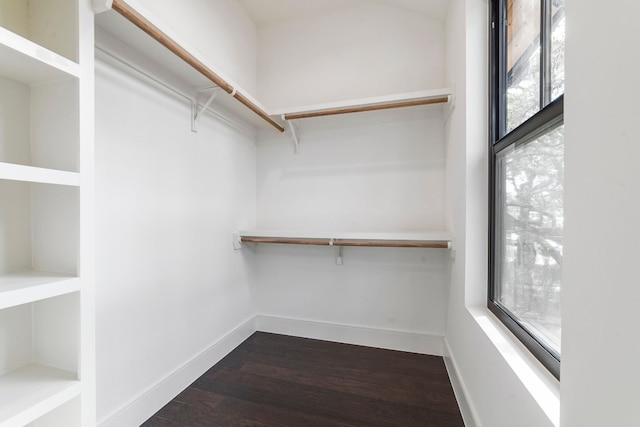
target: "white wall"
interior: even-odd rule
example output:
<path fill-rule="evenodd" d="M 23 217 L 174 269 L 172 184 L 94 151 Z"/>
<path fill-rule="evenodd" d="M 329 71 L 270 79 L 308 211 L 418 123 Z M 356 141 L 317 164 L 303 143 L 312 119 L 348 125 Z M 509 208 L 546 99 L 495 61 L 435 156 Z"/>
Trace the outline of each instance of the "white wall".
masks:
<path fill-rule="evenodd" d="M 292 107 L 341 100 L 438 88 L 444 85 L 442 22 L 401 8 L 375 2 L 363 2 L 361 6 L 350 8 L 342 8 L 301 18 L 262 24 L 258 30 L 258 76 L 259 98 L 264 105 L 273 108 Z"/>
<path fill-rule="evenodd" d="M 617 12 L 593 0 L 571 0 L 567 2 L 565 129 L 565 256 L 562 303 L 563 340 L 562 345 L 562 427 L 637 426 L 640 376 L 640 344 L 638 340 L 638 304 L 640 297 L 638 256 L 640 195 L 638 188 L 640 180 L 638 133 L 638 118 L 640 111 L 637 96 L 640 92 L 637 56 L 629 53 L 637 50 L 640 30 L 634 19 L 640 14 L 640 3 L 628 0 L 616 3 Z"/>
<path fill-rule="evenodd" d="M 104 426 L 139 425 L 253 331 L 253 308 L 250 287 L 254 273 L 253 253 L 233 250 L 231 236 L 237 229 L 255 227 L 256 155 L 255 130 L 245 125 L 234 126 L 207 113 L 199 119 L 198 134 L 190 131 L 191 105 L 187 101 L 100 53 L 96 79 L 96 200 L 97 398 L 99 423 Z M 256 93 L 256 28 L 236 1 L 225 0 L 176 2 L 139 0 L 131 3 L 145 9 L 189 47 L 196 50 L 229 78 Z M 100 32 L 101 41 L 113 54 L 124 55 L 124 48 Z M 169 83 L 182 89 L 189 86 L 172 75 Z M 140 58 L 138 66 L 152 67 L 151 63 Z M 148 71 L 169 78 L 155 68 Z"/>
<path fill-rule="evenodd" d="M 260 134 L 258 146 L 257 201 L 258 227 L 262 229 L 324 231 L 387 232 L 413 232 L 444 229 L 444 138 L 441 111 L 439 106 L 308 120 L 300 123 L 301 154 L 293 154 L 291 139 L 271 134 Z M 336 248 L 264 245 L 257 248 L 258 278 L 254 293 L 258 314 L 282 320 L 258 323 L 258 328 L 325 339 L 440 354 L 442 336 L 445 328 L 446 274 L 448 250 L 419 249 L 344 248 L 344 265 L 335 265 Z"/>
<path fill-rule="evenodd" d="M 441 354 L 446 310 L 446 263 L 447 251 L 435 249 L 363 248 L 344 248 L 342 265 L 335 265 L 336 248 L 323 247 L 298 247 L 283 245 L 262 246 L 257 249 L 258 280 L 253 292 L 259 317 L 258 329 L 335 341 L 432 354 Z"/>
<path fill-rule="evenodd" d="M 300 121 L 301 154 L 294 155 L 289 135 L 259 134 L 257 159 L 257 226 L 262 229 L 370 232 L 414 232 L 444 229 L 444 131 L 440 106 L 321 118 Z M 254 289 L 259 328 L 326 339 L 441 354 L 445 320 L 447 250 L 344 248 L 344 265 L 335 265 L 335 248 L 261 246 L 257 249 L 258 281 Z M 260 100 L 272 108 L 443 87 L 443 23 L 396 7 L 371 2 L 356 8 L 347 8 L 269 23 L 258 27 L 258 77 Z"/>
<path fill-rule="evenodd" d="M 252 280 L 251 253 L 233 251 L 230 234 L 239 228 L 252 227 L 255 223 L 255 136 L 253 131 L 240 131 L 205 115 L 201 120 L 198 134 L 190 131 L 190 105 L 185 101 L 99 61 L 97 68 L 96 99 L 96 216 L 97 375 L 98 419 L 111 425 L 132 425 L 143 420 L 165 403 L 156 399 L 146 406 L 136 407 L 146 396 L 164 388 L 175 395 L 182 389 L 162 384 L 172 376 L 199 375 L 204 372 L 180 372 L 254 314 L 248 283 Z M 120 411 L 133 413 L 122 419 Z M 182 387 L 189 384 L 181 377 Z"/>
<path fill-rule="evenodd" d="M 532 427 L 552 426 L 558 420 L 557 385 L 551 377 L 498 322 L 486 309 L 487 263 L 487 134 L 486 126 L 487 46 L 487 0 L 451 0 L 447 22 L 447 75 L 457 94 L 456 107 L 447 128 L 447 217 L 456 242 L 456 257 L 451 266 L 451 283 L 446 337 L 449 353 L 448 366 L 461 381 L 456 391 L 459 397 L 464 393 L 468 406 L 463 408 L 463 414 L 468 425 L 495 427 L 507 426 Z"/>
<path fill-rule="evenodd" d="M 182 0 L 178 2 L 174 0 L 133 0 L 158 18 L 183 40 L 190 50 L 199 52 L 206 63 L 215 66 L 214 70 L 223 76 L 227 81 L 236 83 L 250 95 L 256 96 L 257 92 L 256 70 L 257 56 L 257 31 L 255 25 L 240 5 L 234 0 Z"/>
<path fill-rule="evenodd" d="M 367 118 L 329 119 L 302 125 L 302 154 L 294 157 L 289 140 L 261 136 L 257 152 L 258 174 L 254 183 L 256 153 L 252 137 L 207 119 L 197 135 L 187 131 L 188 105 L 100 65 L 97 86 L 98 400 L 102 419 L 131 401 L 254 313 L 249 292 L 254 291 L 257 313 L 288 320 L 290 329 L 327 324 L 409 332 L 412 338 L 446 331 L 450 366 L 455 369 L 470 405 L 465 414 L 469 425 L 539 427 L 557 425 L 558 385 L 485 310 L 486 260 L 486 0 L 452 0 L 446 27 L 447 82 L 442 71 L 442 24 L 377 6 L 265 26 L 259 30 L 260 99 L 272 108 L 451 85 L 457 89 L 456 108 L 447 126 L 445 154 L 441 128 L 430 114 L 372 115 Z M 635 337 L 638 265 L 634 258 L 640 230 L 635 217 L 640 204 L 635 186 L 640 177 L 635 163 L 640 154 L 632 131 L 639 112 L 633 95 L 639 91 L 633 54 L 638 31 L 631 20 L 640 13 L 637 2 L 625 1 L 620 8 L 601 8 L 593 1 L 567 1 L 566 197 L 565 274 L 563 290 L 562 426 L 635 425 L 640 371 L 635 369 L 640 349 Z M 260 228 L 283 228 L 412 231 L 447 225 L 456 235 L 456 257 L 450 269 L 450 290 L 446 278 L 446 251 L 346 248 L 343 266 L 334 265 L 333 248 L 270 246 L 230 253 L 227 235 L 236 228 L 253 226 L 256 192 Z M 240 59 L 225 51 L 230 41 L 202 39 L 199 50 L 220 53 L 231 75 L 247 89 L 256 88 L 252 67 L 251 25 L 221 16 L 212 18 L 241 25 L 248 46 Z M 170 22 L 174 13 L 169 2 L 140 1 Z M 207 23 L 210 31 L 218 31 L 208 18 L 180 15 L 177 31 L 187 31 L 191 22 Z M 354 340 L 349 328 L 334 327 L 328 338 Z M 257 250 L 259 281 L 252 281 L 251 264 Z M 606 32 L 592 30 L 595 21 L 606 24 Z M 597 234 L 599 246 L 593 246 L 593 230 L 608 230 Z"/>
<path fill-rule="evenodd" d="M 263 229 L 371 232 L 413 232 L 444 229 L 444 132 L 440 107 L 432 106 L 371 113 L 328 117 L 298 121 L 300 128 L 300 154 L 294 154 L 289 134 L 280 135 L 270 132 L 261 133 L 258 146 L 257 178 L 258 182 L 258 226 Z"/>
<path fill-rule="evenodd" d="M 602 8 L 594 1 L 568 1 L 566 10 L 567 24 L 565 120 L 565 212 L 563 300 L 563 333 L 561 382 L 556 384 L 478 303 L 478 289 L 487 289 L 478 264 L 486 259 L 475 235 L 487 228 L 474 224 L 472 216 L 487 209 L 473 197 L 478 193 L 473 182 L 483 182 L 481 168 L 474 162 L 479 159 L 472 127 L 482 107 L 473 91 L 484 82 L 477 82 L 477 70 L 486 68 L 474 59 L 481 37 L 474 30 L 480 11 L 479 0 L 453 1 L 449 21 L 448 62 L 454 78 L 466 85 L 466 100 L 459 97 L 448 135 L 448 205 L 458 244 L 458 257 L 453 265 L 447 341 L 477 424 L 487 426 L 543 426 L 560 425 L 564 427 L 631 426 L 639 422 L 635 405 L 639 398 L 640 371 L 636 368 L 640 353 L 637 335 L 637 305 L 640 295 L 636 282 L 640 272 L 636 258 L 640 227 L 637 220 L 640 198 L 636 188 L 640 175 L 636 163 L 640 150 L 634 136 L 639 109 L 634 97 L 619 95 L 640 93 L 635 57 L 628 54 L 639 34 L 632 21 L 640 12 L 640 7 L 634 1 L 620 5 L 625 14 Z M 606 26 L 608 31 L 593 31 L 596 20 Z M 466 41 L 461 38 L 463 25 L 467 28 Z M 460 254 L 464 243 L 464 259 Z"/>

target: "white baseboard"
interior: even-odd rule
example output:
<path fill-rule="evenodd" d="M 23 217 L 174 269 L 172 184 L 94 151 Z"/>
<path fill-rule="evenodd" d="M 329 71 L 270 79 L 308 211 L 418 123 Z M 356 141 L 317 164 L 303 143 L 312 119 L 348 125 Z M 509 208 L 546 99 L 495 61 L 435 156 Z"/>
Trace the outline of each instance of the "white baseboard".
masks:
<path fill-rule="evenodd" d="M 464 382 L 460 374 L 456 363 L 448 342 L 445 337 L 444 342 L 444 361 L 462 416 L 466 427 L 482 427 L 481 423 L 473 405 L 468 397 L 469 395 Z"/>
<path fill-rule="evenodd" d="M 233 350 L 256 331 L 268 332 L 352 344 L 404 351 L 441 356 L 443 355 L 444 338 L 440 335 L 396 330 L 382 329 L 263 315 L 258 315 L 245 321 L 219 340 L 149 388 L 98 422 L 99 427 L 133 427 L 141 424 L 211 367 Z"/>
<path fill-rule="evenodd" d="M 256 315 L 256 331 L 268 332 L 351 344 L 441 356 L 443 352 L 443 335 L 396 330 L 373 328 L 300 319 L 288 318 L 265 315 Z"/>
<path fill-rule="evenodd" d="M 230 332 L 164 378 L 98 422 L 100 427 L 132 427 L 140 425 L 210 368 L 233 350 L 256 331 L 255 324 L 255 318 L 251 317 L 239 325 Z"/>

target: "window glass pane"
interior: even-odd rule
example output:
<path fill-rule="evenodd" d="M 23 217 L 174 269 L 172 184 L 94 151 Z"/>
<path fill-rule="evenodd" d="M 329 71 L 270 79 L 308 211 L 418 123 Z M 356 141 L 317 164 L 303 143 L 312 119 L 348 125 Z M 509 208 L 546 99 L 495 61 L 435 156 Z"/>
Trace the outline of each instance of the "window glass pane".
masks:
<path fill-rule="evenodd" d="M 565 39 L 565 27 L 564 0 L 553 0 L 552 5 L 552 12 L 553 16 L 552 21 L 551 62 L 551 101 L 564 93 L 564 61 Z"/>
<path fill-rule="evenodd" d="M 496 205 L 496 269 L 497 277 L 495 301 L 507 309 L 536 337 L 559 355 L 561 339 L 561 313 L 560 296 L 563 249 L 563 125 L 532 141 L 516 146 L 512 145 L 498 153 L 496 161 L 498 175 Z"/>
<path fill-rule="evenodd" d="M 541 0 L 509 0 L 507 8 L 507 44 L 506 48 L 507 54 L 507 90 L 506 97 L 507 109 L 506 131 L 509 132 L 534 114 L 539 110 L 540 98 L 540 30 Z"/>

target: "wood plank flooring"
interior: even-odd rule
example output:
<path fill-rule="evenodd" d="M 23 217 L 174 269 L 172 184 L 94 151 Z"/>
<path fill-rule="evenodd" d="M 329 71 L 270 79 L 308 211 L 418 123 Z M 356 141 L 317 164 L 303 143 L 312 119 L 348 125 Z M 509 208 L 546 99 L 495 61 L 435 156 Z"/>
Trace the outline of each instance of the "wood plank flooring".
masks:
<path fill-rule="evenodd" d="M 438 357 L 257 332 L 212 368 L 143 424 L 144 427 L 283 426 L 299 427 L 314 426 L 403 426 L 464 427 L 463 423 L 442 358 Z"/>

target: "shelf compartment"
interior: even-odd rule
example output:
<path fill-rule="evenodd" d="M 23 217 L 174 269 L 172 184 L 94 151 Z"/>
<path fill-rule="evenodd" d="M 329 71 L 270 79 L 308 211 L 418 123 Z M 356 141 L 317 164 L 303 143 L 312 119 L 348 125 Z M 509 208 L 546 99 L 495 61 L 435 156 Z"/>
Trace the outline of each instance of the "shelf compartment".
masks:
<path fill-rule="evenodd" d="M 438 248 L 447 249 L 451 248 L 452 236 L 447 232 L 405 233 L 361 233 L 339 232 L 301 232 L 253 230 L 237 232 L 237 241 L 241 243 L 259 243 L 340 246 L 383 247 L 428 248 Z"/>
<path fill-rule="evenodd" d="M 0 232 L 3 236 L 3 245 L 0 245 L 0 278 L 27 271 L 43 271 L 72 276 L 78 276 L 79 236 L 79 191 L 78 187 L 5 180 L 0 180 Z"/>
<path fill-rule="evenodd" d="M 0 134 L 0 162 L 70 172 L 79 172 L 79 89 L 77 79 L 69 78 L 50 83 L 34 86 L 29 86 L 21 82 L 0 76 L 0 120 L 3 124 L 3 130 Z M 4 167 L 4 173 L 37 173 L 25 169 L 12 171 Z M 67 179 L 60 176 L 54 179 Z"/>
<path fill-rule="evenodd" d="M 81 387 L 78 377 L 78 368 L 80 296 L 78 291 L 0 310 L 0 334 L 3 338 L 3 345 L 0 349 L 0 426 L 15 426 L 28 424 L 62 405 L 80 394 Z"/>
<path fill-rule="evenodd" d="M 3 338 L 4 345 L 0 349 L 0 383 L 5 384 L 7 378 L 12 378 L 13 373 L 18 372 L 34 364 L 69 372 L 69 378 L 76 379 L 79 365 L 78 359 L 79 339 L 80 292 L 73 292 L 28 303 L 1 309 L 0 314 L 0 334 Z M 49 370 L 41 374 L 47 383 Z M 33 374 L 30 378 L 34 381 L 38 380 L 38 375 Z M 0 394 L 4 400 L 11 398 Z"/>
<path fill-rule="evenodd" d="M 78 58 L 78 25 L 77 21 L 78 7 L 76 0 L 2 0 L 0 4 L 0 27 L 31 42 L 37 46 L 43 48 L 69 60 L 77 62 Z"/>
<path fill-rule="evenodd" d="M 22 165 L 9 163 L 4 163 L 0 162 L 0 179 L 30 182 L 37 183 L 54 184 L 68 186 L 80 186 L 80 177 L 78 173 Z"/>
<path fill-rule="evenodd" d="M 0 377 L 0 426 L 9 426 L 26 425 L 80 395 L 80 384 L 75 373 L 36 364 L 31 364 Z"/>
<path fill-rule="evenodd" d="M 72 61 L 30 41 L 0 26 L 0 75 L 28 85 L 37 85 L 70 77 L 77 78 L 80 72 L 79 65 Z"/>
<path fill-rule="evenodd" d="M 78 291 L 80 290 L 80 278 L 60 274 L 31 271 L 29 272 L 0 276 L 0 310 L 7 308 Z"/>

